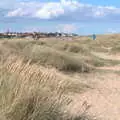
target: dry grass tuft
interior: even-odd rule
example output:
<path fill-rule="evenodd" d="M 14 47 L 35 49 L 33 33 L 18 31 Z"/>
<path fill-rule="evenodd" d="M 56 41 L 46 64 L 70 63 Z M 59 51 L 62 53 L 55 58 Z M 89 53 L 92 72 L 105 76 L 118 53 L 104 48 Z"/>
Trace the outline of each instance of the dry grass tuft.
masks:
<path fill-rule="evenodd" d="M 72 57 L 68 54 L 66 54 L 64 53 L 51 48 L 43 46 L 36 45 L 34 46 L 28 46 L 24 49 L 22 53 L 23 53 L 23 55 L 27 61 L 30 59 L 31 59 L 31 63 L 39 63 L 41 65 L 48 67 L 52 67 L 56 68 L 61 71 L 76 72 L 90 72 L 92 70 L 90 66 L 89 66 L 81 60 L 78 61 L 77 59 L 72 56 Z"/>
<path fill-rule="evenodd" d="M 37 41 L 32 41 L 24 40 L 26 41 L 20 40 L 12 40 L 14 41 L 9 40 L 11 41 L 6 41 L 2 42 L 2 44 L 4 47 L 3 52 L 1 48 L 2 54 L 2 55 L 4 54 L 4 50 L 5 48 L 8 52 L 8 54 L 6 56 L 13 54 L 14 55 L 18 55 L 24 57 L 24 61 L 26 62 L 30 60 L 31 60 L 31 64 L 39 64 L 46 67 L 52 67 L 56 68 L 61 71 L 70 72 L 90 72 L 93 68 L 89 66 L 91 65 L 86 64 L 84 60 L 80 59 L 77 59 L 69 53 L 70 51 L 73 52 L 71 51 L 76 52 L 72 49 L 74 49 L 74 45 L 71 44 L 69 50 L 68 50 L 69 52 L 61 51 L 54 48 L 52 48 L 48 45 L 44 42 L 42 43 L 45 43 L 41 45 L 40 41 L 36 42 Z M 77 46 L 75 45 L 75 47 L 79 47 Z M 5 54 L 7 53 L 6 51 Z"/>
<path fill-rule="evenodd" d="M 28 64 L 23 63 L 23 59 L 21 59 L 16 56 L 11 56 L 13 57 L 10 57 L 5 61 L 2 63 L 1 61 L 0 76 L 0 115 L 3 120 L 74 120 L 78 119 L 78 117 L 72 116 L 71 116 L 68 111 L 64 112 L 66 107 L 72 102 L 72 99 L 66 94 L 66 90 L 71 83 L 74 83 L 69 81 L 65 81 L 65 78 L 59 74 L 54 70 L 50 70 L 46 68 L 42 67 L 38 67 L 36 64 L 30 65 L 30 62 L 26 63 Z M 84 120 L 87 118 L 80 117 L 79 116 L 79 120 Z M 71 92 L 68 89 L 67 92 Z"/>

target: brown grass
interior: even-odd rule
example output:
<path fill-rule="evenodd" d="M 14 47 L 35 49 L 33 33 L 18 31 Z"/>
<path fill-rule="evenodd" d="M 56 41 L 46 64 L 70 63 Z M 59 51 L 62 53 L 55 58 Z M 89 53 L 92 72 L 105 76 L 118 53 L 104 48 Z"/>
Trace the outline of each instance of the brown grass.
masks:
<path fill-rule="evenodd" d="M 9 57 L 6 62 L 5 60 L 1 65 L 0 84 L 0 116 L 2 116 L 2 119 L 7 120 L 47 120 L 45 119 L 54 120 L 71 120 L 71 119 L 75 120 L 78 119 L 74 116 L 70 116 L 68 112 L 64 113 L 65 108 L 71 103 L 72 99 L 68 96 L 68 92 L 76 92 L 70 86 L 74 83 L 78 88 L 79 81 L 78 84 L 77 84 L 65 78 L 64 75 L 59 74 L 54 70 L 50 70 L 46 68 L 42 67 L 38 67 L 37 65 L 30 65 L 29 62 L 26 64 L 24 64 L 22 59 L 15 57 L 11 56 L 13 57 Z M 79 120 L 81 120 L 81 116 L 79 116 Z"/>
<path fill-rule="evenodd" d="M 80 113 L 76 115 L 71 114 L 72 108 L 68 110 L 69 106 L 72 105 L 73 99 L 75 94 L 79 94 L 91 88 L 92 81 L 96 82 L 98 79 L 102 81 L 103 77 L 100 74 L 99 70 L 94 72 L 98 72 L 98 75 L 93 73 L 93 69 L 95 67 L 110 65 L 118 65 L 119 61 L 112 60 L 107 60 L 105 57 L 103 58 L 94 55 L 93 52 L 98 53 L 103 53 L 113 54 L 114 51 L 120 51 L 114 47 L 119 43 L 119 34 L 117 37 L 111 36 L 98 36 L 96 41 L 92 41 L 89 37 L 75 37 L 74 40 L 68 41 L 59 40 L 55 38 L 51 39 L 46 39 L 38 41 L 18 39 L 9 40 L 5 39 L 0 41 L 0 102 L 0 119 L 3 120 L 93 120 L 86 114 Z M 108 48 L 113 48 L 110 50 L 106 49 Z M 104 75 L 107 74 L 104 71 Z M 106 77 L 104 76 L 104 80 Z"/>
<path fill-rule="evenodd" d="M 40 45 L 40 42 L 37 43 L 33 41 L 29 42 L 28 41 L 28 40 L 23 41 L 18 40 L 15 40 L 11 41 L 6 41 L 1 44 L 4 45 L 5 49 L 8 50 L 8 54 L 12 54 L 22 56 L 24 57 L 24 61 L 26 61 L 31 60 L 31 64 L 36 63 L 42 65 L 46 67 L 52 67 L 56 68 L 61 71 L 70 72 L 90 72 L 93 68 L 88 65 L 85 61 L 81 59 L 77 59 L 68 52 L 58 50 L 54 48 L 48 47 L 50 46 L 45 44 Z M 5 52 L 1 50 L 3 54 Z"/>

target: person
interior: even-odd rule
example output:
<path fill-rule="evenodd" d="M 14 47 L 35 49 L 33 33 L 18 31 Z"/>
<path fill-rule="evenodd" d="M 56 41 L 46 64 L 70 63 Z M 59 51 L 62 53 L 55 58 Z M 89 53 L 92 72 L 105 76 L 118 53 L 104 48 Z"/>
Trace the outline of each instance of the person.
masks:
<path fill-rule="evenodd" d="M 93 40 L 96 40 L 96 36 L 97 35 L 93 34 Z"/>

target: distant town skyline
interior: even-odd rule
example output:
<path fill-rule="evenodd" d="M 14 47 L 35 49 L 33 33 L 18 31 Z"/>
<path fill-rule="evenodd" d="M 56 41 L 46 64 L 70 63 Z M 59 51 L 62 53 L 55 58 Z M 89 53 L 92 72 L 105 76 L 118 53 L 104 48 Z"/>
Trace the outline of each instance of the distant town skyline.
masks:
<path fill-rule="evenodd" d="M 99 0 L 101 1 L 93 0 L 1 0 L 0 5 L 0 32 L 5 32 L 8 28 L 12 31 L 23 32 L 27 31 L 30 32 L 36 31 L 45 32 L 57 32 L 76 33 L 81 35 L 94 34 L 116 33 L 120 33 L 120 27 L 119 29 L 120 23 L 120 1 L 116 0 L 117 1 L 109 0 Z"/>

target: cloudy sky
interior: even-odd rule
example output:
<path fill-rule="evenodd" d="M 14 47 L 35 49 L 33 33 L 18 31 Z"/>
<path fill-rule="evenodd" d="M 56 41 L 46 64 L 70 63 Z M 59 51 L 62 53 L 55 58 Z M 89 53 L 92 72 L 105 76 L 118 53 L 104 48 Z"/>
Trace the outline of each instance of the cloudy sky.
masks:
<path fill-rule="evenodd" d="M 66 32 L 70 33 L 72 32 L 82 34 L 91 34 L 95 33 L 98 34 L 109 33 L 113 33 L 120 32 L 120 1 L 118 0 L 66 0 L 0 0 L 0 32 L 5 31 L 8 29 L 12 31 L 31 31 L 52 32 L 57 31 L 62 32 Z"/>

